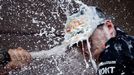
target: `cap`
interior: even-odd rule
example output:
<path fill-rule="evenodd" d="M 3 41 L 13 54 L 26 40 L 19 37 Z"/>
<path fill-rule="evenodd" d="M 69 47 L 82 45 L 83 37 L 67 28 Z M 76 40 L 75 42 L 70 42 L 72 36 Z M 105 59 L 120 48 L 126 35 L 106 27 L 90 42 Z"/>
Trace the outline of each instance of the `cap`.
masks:
<path fill-rule="evenodd" d="M 94 6 L 81 6 L 79 11 L 68 17 L 66 22 L 64 31 L 65 31 L 64 41 L 65 43 L 69 43 L 69 46 L 75 45 L 74 44 L 79 42 L 80 41 L 86 40 L 90 37 L 97 27 L 99 25 L 104 23 L 105 17 L 101 10 L 97 8 Z"/>

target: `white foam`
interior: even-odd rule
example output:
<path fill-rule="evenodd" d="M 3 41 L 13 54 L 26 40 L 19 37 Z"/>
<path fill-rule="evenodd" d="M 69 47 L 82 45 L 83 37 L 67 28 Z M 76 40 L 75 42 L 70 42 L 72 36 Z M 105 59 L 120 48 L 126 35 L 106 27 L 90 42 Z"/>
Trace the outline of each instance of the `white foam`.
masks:
<path fill-rule="evenodd" d="M 69 45 L 71 46 L 76 43 L 77 43 L 81 40 L 85 40 L 90 37 L 95 29 L 96 29 L 97 25 L 101 24 L 102 23 L 104 19 L 99 17 L 96 11 L 96 7 L 90 6 L 88 6 L 84 4 L 80 1 L 76 0 L 76 4 L 77 3 L 81 5 L 80 7 L 80 11 L 70 16 L 71 15 L 67 15 L 67 20 L 65 26 L 65 37 L 64 35 L 65 40 L 63 41 L 71 43 Z M 77 22 L 79 24 L 73 24 Z M 68 30 L 68 29 L 70 29 L 69 33 Z"/>

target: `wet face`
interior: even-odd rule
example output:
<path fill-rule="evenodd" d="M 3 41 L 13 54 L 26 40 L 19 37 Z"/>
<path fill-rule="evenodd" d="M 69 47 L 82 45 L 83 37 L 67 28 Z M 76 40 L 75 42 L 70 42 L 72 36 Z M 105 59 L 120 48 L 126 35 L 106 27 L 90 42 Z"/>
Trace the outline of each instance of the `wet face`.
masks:
<path fill-rule="evenodd" d="M 103 27 L 103 26 L 99 27 L 98 27 L 93 34 L 90 39 L 91 46 L 91 50 L 93 54 L 93 55 L 95 58 L 98 57 L 105 47 L 105 44 L 107 40 L 107 38 L 104 32 Z"/>
<path fill-rule="evenodd" d="M 113 25 L 111 21 L 106 21 L 106 23 L 104 25 L 97 27 L 93 34 L 92 35 L 89 40 L 91 44 L 91 50 L 93 55 L 95 59 L 99 59 L 98 58 L 100 54 L 104 49 L 105 47 L 105 43 L 111 38 L 115 36 L 115 30 Z"/>

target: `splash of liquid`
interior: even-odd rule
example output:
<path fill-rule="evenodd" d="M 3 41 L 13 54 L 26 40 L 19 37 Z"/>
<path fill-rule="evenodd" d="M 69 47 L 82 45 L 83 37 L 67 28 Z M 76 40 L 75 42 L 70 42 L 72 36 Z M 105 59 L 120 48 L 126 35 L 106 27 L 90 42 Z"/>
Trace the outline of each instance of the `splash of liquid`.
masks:
<path fill-rule="evenodd" d="M 64 41 L 63 42 L 62 44 L 53 48 L 49 50 L 43 50 L 39 52 L 32 52 L 30 53 L 33 58 L 44 58 L 54 55 L 59 56 L 65 54 L 66 49 L 69 45 L 70 47 L 74 44 L 79 42 L 78 41 L 76 42 L 77 41 L 72 41 L 68 40 L 68 42 Z M 84 38 L 88 39 L 86 41 L 87 41 L 87 45 L 90 58 L 89 58 L 87 62 L 85 57 L 84 56 L 85 65 L 86 63 L 86 68 L 89 68 L 89 62 L 91 62 L 93 67 L 96 73 L 97 71 L 97 66 L 92 56 L 90 48 L 90 43 L 88 41 L 89 36 L 92 34 L 88 34 L 88 36 L 87 34 L 85 38 L 85 35 L 84 35 L 78 38 L 83 39 L 83 38 L 86 39 Z M 84 9 L 82 8 L 85 7 L 83 8 L 88 8 L 88 6 L 84 4 L 80 1 L 76 0 L 75 2 L 79 4 L 81 4 L 80 10 Z M 86 14 L 84 17 L 86 20 L 87 21 L 86 24 L 90 24 L 95 23 L 90 21 L 87 19 L 90 17 L 85 17 L 90 15 L 87 15 L 90 13 L 86 13 Z M 72 19 L 67 16 L 69 16 L 68 11 L 67 9 L 66 12 L 65 11 L 68 20 L 70 20 Z M 93 26 L 86 29 L 92 30 L 91 29 L 91 28 L 95 29 L 97 27 Z M 89 32 L 91 33 L 94 31 Z M 95 14 L 91 15 L 94 16 L 94 15 Z M 42 35 L 41 32 L 40 35 Z M 83 40 L 78 40 L 81 41 Z M 83 30 L 85 30 L 84 28 Z M 84 52 L 84 49 L 83 50 Z"/>
<path fill-rule="evenodd" d="M 91 48 L 89 41 L 87 40 L 89 39 L 86 40 L 89 53 L 90 57 L 89 62 L 90 60 L 95 71 L 96 73 L 97 71 L 97 66 L 95 62 L 91 53 L 90 47 Z"/>
<path fill-rule="evenodd" d="M 37 52 L 32 52 L 30 53 L 33 59 L 34 58 L 46 58 L 51 56 L 52 55 L 63 55 L 65 52 L 68 45 L 67 43 L 64 43 L 60 45 L 53 48 L 49 50 L 44 50 Z"/>

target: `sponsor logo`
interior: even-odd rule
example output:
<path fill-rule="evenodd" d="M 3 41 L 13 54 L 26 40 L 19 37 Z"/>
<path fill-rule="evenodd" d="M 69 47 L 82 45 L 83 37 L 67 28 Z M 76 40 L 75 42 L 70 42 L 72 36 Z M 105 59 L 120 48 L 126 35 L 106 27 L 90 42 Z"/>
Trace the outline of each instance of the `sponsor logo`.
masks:
<path fill-rule="evenodd" d="M 115 66 L 111 66 L 117 63 L 115 62 L 117 61 L 107 61 L 105 62 L 101 62 L 98 66 L 99 70 L 98 71 L 99 75 L 112 74 L 114 73 Z"/>
<path fill-rule="evenodd" d="M 99 75 L 108 74 L 113 74 L 114 71 L 113 71 L 115 67 L 106 67 L 99 69 Z"/>

